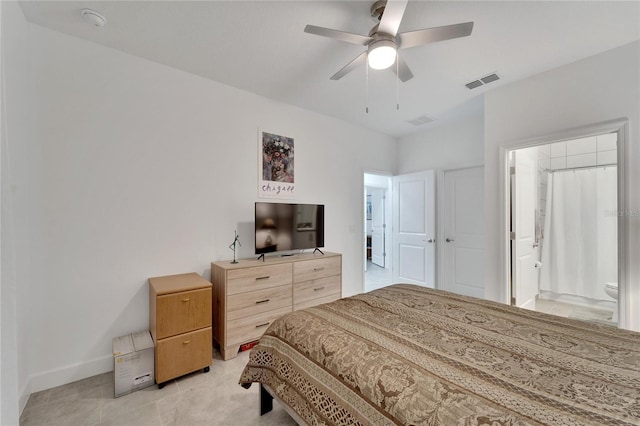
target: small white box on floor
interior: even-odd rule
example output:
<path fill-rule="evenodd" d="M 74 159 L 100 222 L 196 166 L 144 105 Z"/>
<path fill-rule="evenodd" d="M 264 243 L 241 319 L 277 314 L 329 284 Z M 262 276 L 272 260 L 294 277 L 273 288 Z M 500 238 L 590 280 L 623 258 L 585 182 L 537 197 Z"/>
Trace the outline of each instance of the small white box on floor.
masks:
<path fill-rule="evenodd" d="M 155 384 L 154 375 L 154 343 L 148 330 L 142 332 L 134 333 L 124 336 L 113 338 L 114 378 L 115 398 Z"/>

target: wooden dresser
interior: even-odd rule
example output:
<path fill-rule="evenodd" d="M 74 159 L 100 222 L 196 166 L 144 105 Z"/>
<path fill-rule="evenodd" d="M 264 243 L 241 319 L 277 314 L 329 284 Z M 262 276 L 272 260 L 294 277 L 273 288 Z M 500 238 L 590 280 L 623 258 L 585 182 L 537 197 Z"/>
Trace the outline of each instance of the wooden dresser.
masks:
<path fill-rule="evenodd" d="M 236 356 L 241 345 L 258 339 L 275 319 L 294 310 L 305 308 L 332 301 L 341 298 L 342 281 L 341 254 L 325 252 L 325 254 L 301 254 L 285 257 L 267 257 L 264 262 L 253 259 L 240 260 L 236 265 L 226 261 L 212 263 L 211 277 L 214 288 L 213 295 L 213 338 L 219 344 L 222 357 L 225 361 Z"/>
<path fill-rule="evenodd" d="M 195 273 L 149 278 L 149 298 L 150 330 L 155 346 L 155 378 L 161 389 L 167 381 L 202 368 L 207 373 L 212 361 L 212 284 Z"/>

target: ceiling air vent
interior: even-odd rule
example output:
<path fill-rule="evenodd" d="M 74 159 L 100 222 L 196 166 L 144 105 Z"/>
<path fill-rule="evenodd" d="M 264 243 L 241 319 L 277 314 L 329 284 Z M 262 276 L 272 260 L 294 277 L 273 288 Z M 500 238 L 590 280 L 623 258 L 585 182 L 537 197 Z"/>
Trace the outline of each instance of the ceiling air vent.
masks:
<path fill-rule="evenodd" d="M 434 121 L 435 120 L 425 115 L 423 115 L 416 118 L 409 120 L 406 121 L 414 126 L 418 126 L 430 123 Z"/>
<path fill-rule="evenodd" d="M 475 88 L 483 85 L 483 84 L 480 80 L 476 80 L 466 84 L 465 86 L 470 89 L 474 89 Z"/>
<path fill-rule="evenodd" d="M 492 82 L 499 80 L 501 78 L 495 73 L 493 73 L 480 78 L 464 85 L 469 89 L 473 89 Z"/>
<path fill-rule="evenodd" d="M 490 83 L 499 79 L 499 77 L 497 74 L 493 73 L 494 74 L 491 74 L 481 78 L 481 81 L 485 84 L 486 84 Z"/>

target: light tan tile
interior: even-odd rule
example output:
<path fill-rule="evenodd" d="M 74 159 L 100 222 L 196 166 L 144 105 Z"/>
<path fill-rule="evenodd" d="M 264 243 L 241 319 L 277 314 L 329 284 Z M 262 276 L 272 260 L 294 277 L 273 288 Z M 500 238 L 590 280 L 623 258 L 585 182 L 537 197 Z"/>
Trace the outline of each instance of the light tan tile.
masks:
<path fill-rule="evenodd" d="M 294 425 L 295 423 L 282 407 L 275 400 L 273 410 L 263 416 L 259 415 L 258 385 L 254 385 L 248 390 L 241 387 L 238 382 L 241 373 L 249 358 L 249 351 L 238 353 L 236 358 L 225 362 L 216 351 L 209 373 L 198 371 L 167 383 L 162 390 L 157 385 L 117 398 L 113 396 L 114 385 L 111 373 L 94 377 L 35 394 L 31 397 L 21 419 L 21 426 L 44 425 L 116 425 L 120 426 L 135 425 L 174 425 L 178 426 L 205 425 Z"/>
<path fill-rule="evenodd" d="M 96 425 L 100 420 L 100 413 L 103 400 L 102 397 L 102 389 L 99 387 L 93 389 L 78 395 L 69 396 L 65 398 L 31 407 L 31 406 L 26 407 L 21 417 L 20 422 L 22 426 L 49 425 Z"/>
<path fill-rule="evenodd" d="M 99 423 L 100 426 L 156 426 L 162 424 L 156 407 L 156 403 L 154 402 L 142 406 L 132 411 L 128 412 L 106 419 Z"/>
<path fill-rule="evenodd" d="M 157 385 L 151 386 L 117 398 L 113 398 L 105 400 L 102 409 L 101 421 L 106 421 L 123 414 L 132 412 L 148 404 L 153 403 L 168 396 L 178 396 L 179 390 L 174 380 L 165 385 L 164 389 L 160 389 Z"/>

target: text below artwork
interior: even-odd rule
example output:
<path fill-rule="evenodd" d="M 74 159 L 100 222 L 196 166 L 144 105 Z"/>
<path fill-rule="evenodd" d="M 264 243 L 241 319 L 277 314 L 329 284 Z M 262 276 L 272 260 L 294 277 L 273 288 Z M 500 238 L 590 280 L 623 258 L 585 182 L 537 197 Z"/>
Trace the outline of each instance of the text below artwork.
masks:
<path fill-rule="evenodd" d="M 258 197 L 283 198 L 294 198 L 295 194 L 294 171 L 294 138 L 271 133 L 259 131 L 259 170 Z"/>

